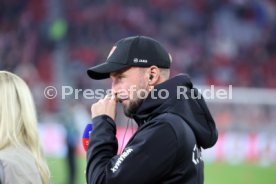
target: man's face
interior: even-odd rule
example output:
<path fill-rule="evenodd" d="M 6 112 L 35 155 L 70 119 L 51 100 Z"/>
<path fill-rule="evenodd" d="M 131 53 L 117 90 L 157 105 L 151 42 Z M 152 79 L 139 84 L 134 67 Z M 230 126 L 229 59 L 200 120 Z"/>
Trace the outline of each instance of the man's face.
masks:
<path fill-rule="evenodd" d="M 131 117 L 137 110 L 143 101 L 144 98 L 140 97 L 145 97 L 147 93 L 147 88 L 146 75 L 143 68 L 133 67 L 132 67 L 128 69 L 123 71 L 111 73 L 110 75 L 112 82 L 112 91 L 116 93 L 117 97 L 122 104 L 123 106 L 124 112 L 126 116 Z"/>

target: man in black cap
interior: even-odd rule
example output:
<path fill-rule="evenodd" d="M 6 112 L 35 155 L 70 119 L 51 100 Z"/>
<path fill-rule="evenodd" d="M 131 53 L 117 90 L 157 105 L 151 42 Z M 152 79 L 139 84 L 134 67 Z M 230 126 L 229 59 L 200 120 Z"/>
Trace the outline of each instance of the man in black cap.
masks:
<path fill-rule="evenodd" d="M 93 79 L 99 80 L 100 79 L 111 78 L 113 95 L 100 100 L 91 107 L 93 130 L 91 134 L 87 154 L 87 158 L 86 179 L 88 184 L 181 184 L 188 183 L 199 184 L 203 184 L 203 162 L 201 158 L 201 148 L 208 148 L 213 146 L 217 140 L 217 132 L 214 121 L 202 97 L 186 75 L 179 75 L 169 79 L 170 72 L 171 58 L 167 51 L 155 40 L 151 38 L 143 36 L 125 38 L 117 42 L 111 50 L 107 59 L 104 63 L 89 69 L 87 73 Z M 138 130 L 129 141 L 121 154 L 117 156 L 117 151 L 118 145 L 116 137 L 116 129 L 115 118 L 117 101 L 123 105 L 125 115 L 135 120 L 138 125 Z M 185 94 L 181 93 L 179 89 L 184 89 Z M 165 98 L 162 92 L 166 92 Z"/>

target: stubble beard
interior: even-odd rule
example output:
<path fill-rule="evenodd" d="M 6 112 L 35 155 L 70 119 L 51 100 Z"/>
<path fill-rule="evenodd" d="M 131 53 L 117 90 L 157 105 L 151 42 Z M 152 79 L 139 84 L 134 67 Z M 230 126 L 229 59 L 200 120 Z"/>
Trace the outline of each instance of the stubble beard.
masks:
<path fill-rule="evenodd" d="M 146 91 L 140 91 L 140 93 L 138 96 L 137 91 L 132 98 L 131 100 L 130 98 L 129 104 L 123 107 L 124 113 L 127 117 L 132 118 L 133 118 L 133 115 L 135 115 L 137 111 L 143 102 L 144 100 L 144 98 L 139 98 L 139 96 L 142 97 L 144 97 L 148 95 L 144 92 Z"/>

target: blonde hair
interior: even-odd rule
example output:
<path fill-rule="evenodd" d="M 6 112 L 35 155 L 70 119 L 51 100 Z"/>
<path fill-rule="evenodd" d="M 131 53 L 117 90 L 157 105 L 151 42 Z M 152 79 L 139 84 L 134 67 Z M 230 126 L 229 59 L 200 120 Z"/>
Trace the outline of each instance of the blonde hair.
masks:
<path fill-rule="evenodd" d="M 25 82 L 21 78 L 16 75 L 6 71 L 0 71 L 0 137 L 0 150 L 8 146 L 23 146 L 28 148 L 33 155 L 35 159 L 43 184 L 47 184 L 50 183 L 50 176 L 48 167 L 45 160 L 44 160 L 39 142 L 37 127 L 37 120 L 35 108 L 32 96 L 29 88 Z"/>

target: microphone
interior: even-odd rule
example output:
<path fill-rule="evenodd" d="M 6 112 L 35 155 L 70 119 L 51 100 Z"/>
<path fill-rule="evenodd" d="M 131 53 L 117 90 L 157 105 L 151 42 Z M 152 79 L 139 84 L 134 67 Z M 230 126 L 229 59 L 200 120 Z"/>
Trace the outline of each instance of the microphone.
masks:
<path fill-rule="evenodd" d="M 93 128 L 93 127 L 92 123 L 88 123 L 85 128 L 83 133 L 82 140 L 82 144 L 85 151 L 87 151 L 89 142 L 89 136 Z"/>

